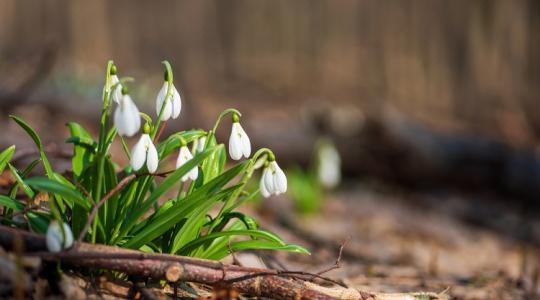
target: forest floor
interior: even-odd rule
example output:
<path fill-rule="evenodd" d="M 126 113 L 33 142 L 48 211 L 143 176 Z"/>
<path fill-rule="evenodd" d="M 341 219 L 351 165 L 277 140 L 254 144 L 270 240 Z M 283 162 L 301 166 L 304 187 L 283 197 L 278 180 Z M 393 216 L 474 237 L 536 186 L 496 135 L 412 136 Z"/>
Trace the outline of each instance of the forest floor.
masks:
<path fill-rule="evenodd" d="M 515 238 L 510 229 L 502 233 L 494 226 L 479 226 L 478 224 L 496 224 L 500 227 L 516 223 L 522 216 L 505 207 L 478 200 L 474 196 L 448 192 L 405 191 L 400 189 L 349 178 L 337 191 L 328 195 L 320 213 L 308 216 L 296 216 L 290 200 L 284 197 L 267 199 L 260 203 L 242 208 L 261 221 L 261 226 L 277 233 L 286 241 L 302 245 L 313 251 L 311 256 L 286 253 L 252 252 L 238 254 L 226 262 L 249 266 L 315 272 L 327 269 L 335 264 L 341 245 L 344 249 L 338 267 L 324 274 L 351 288 L 372 292 L 403 293 L 422 291 L 447 294 L 454 299 L 538 299 L 540 258 L 538 246 Z M 102 298 L 106 299 L 135 297 L 166 299 L 174 297 L 172 287 L 147 287 L 134 292 L 134 286 L 104 277 L 94 278 L 81 276 L 77 271 L 67 270 L 54 287 L 41 261 L 32 259 L 27 262 L 34 271 L 20 277 L 8 266 L 16 258 L 3 250 L 0 257 L 0 297 L 11 298 L 17 284 L 29 284 L 25 288 L 35 298 Z M 63 122 L 51 122 L 36 117 L 30 120 L 45 136 L 45 140 L 61 142 L 64 136 Z M 5 120 L 0 120 L 6 132 L 0 141 L 0 145 L 17 144 L 21 150 L 31 147 L 30 141 Z M 184 297 L 208 297 L 219 298 L 221 292 L 204 285 L 181 284 L 177 295 Z M 488 215 L 478 215 L 483 220 L 471 220 L 471 202 L 489 206 Z M 525 220 L 533 229 L 540 232 L 538 219 Z M 65 157 L 54 162 L 61 166 Z M 31 109 L 24 112 L 31 117 Z M 34 114 L 39 114 L 39 108 L 35 108 Z"/>

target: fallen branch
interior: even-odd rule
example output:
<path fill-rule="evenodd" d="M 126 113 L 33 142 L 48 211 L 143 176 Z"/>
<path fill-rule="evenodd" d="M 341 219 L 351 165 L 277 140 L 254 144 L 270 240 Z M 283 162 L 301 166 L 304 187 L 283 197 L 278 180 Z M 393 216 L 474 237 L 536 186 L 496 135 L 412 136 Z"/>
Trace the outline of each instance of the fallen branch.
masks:
<path fill-rule="evenodd" d="M 65 264 L 80 267 L 114 270 L 131 275 L 149 277 L 155 279 L 165 279 L 170 282 L 186 281 L 214 285 L 225 284 L 245 294 L 283 299 L 369 299 L 363 297 L 361 293 L 353 289 L 327 289 L 297 278 L 292 275 L 282 274 L 276 270 L 250 268 L 224 264 L 220 262 L 165 254 L 153 254 L 103 245 L 97 245 L 85 243 L 77 243 L 72 249 L 58 253 L 45 252 L 46 246 L 44 237 L 39 235 L 3 226 L 0 226 L 0 245 L 8 249 L 13 249 L 16 241 L 22 241 L 25 250 L 24 255 L 29 256 L 39 256 L 45 260 L 60 261 Z M 346 297 L 338 296 L 339 292 Z M 332 290 L 334 295 L 327 292 Z M 243 277 L 247 278 L 240 280 L 236 280 Z"/>

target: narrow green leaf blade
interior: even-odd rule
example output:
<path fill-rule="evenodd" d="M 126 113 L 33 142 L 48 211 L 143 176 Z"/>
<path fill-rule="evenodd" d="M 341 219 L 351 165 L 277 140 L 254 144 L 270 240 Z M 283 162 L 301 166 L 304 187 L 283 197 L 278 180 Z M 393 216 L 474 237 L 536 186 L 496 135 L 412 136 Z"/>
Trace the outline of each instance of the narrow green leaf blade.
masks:
<path fill-rule="evenodd" d="M 2 195 L 0 195 L 0 205 L 10 208 L 16 211 L 22 211 L 24 208 L 24 204 L 16 200 L 6 196 Z"/>
<path fill-rule="evenodd" d="M 3 172 L 8 162 L 9 163 L 10 162 L 15 152 L 15 148 L 17 148 L 13 145 L 12 145 L 0 153 L 0 174 Z"/>
<path fill-rule="evenodd" d="M 59 182 L 45 177 L 31 177 L 33 178 L 26 179 L 25 183 L 35 188 L 36 189 L 56 194 L 70 201 L 79 205 L 89 211 L 91 206 L 88 200 L 84 197 L 78 191 L 64 183 Z"/>

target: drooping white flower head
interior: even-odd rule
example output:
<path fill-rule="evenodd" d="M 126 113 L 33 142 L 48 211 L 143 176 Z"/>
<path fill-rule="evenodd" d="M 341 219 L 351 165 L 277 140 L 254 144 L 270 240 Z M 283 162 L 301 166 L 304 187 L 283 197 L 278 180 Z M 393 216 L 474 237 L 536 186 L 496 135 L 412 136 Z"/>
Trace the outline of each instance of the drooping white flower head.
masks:
<path fill-rule="evenodd" d="M 193 158 L 193 157 L 186 145 L 182 145 L 180 149 L 176 164 L 176 169 L 180 168 L 181 167 L 186 163 Z M 196 166 L 193 168 L 184 175 L 181 179 L 182 183 L 190 179 L 192 180 L 196 180 L 198 176 L 198 167 Z"/>
<path fill-rule="evenodd" d="M 122 136 L 126 136 L 130 137 L 134 135 L 139 131 L 141 124 L 141 118 L 137 107 L 127 92 L 127 88 L 123 86 L 122 90 L 122 94 L 119 99 L 118 104 L 114 113 L 114 124 L 117 130 L 117 133 Z"/>
<path fill-rule="evenodd" d="M 156 98 L 156 115 L 159 116 L 163 105 L 165 105 L 161 118 L 162 121 L 166 121 L 170 119 L 170 118 L 175 119 L 179 117 L 181 110 L 181 99 L 180 95 L 178 91 L 172 83 L 172 92 L 170 97 L 167 97 L 167 93 L 169 85 L 167 81 L 165 81 Z"/>
<path fill-rule="evenodd" d="M 271 195 L 278 195 L 287 192 L 287 179 L 285 174 L 279 166 L 275 160 L 272 160 L 264 170 L 261 178 L 260 185 L 261 194 L 265 197 L 269 197 Z"/>
<path fill-rule="evenodd" d="M 144 133 L 139 140 L 135 145 L 132 150 L 131 157 L 131 165 L 135 171 L 140 170 L 144 165 L 146 161 L 147 170 L 151 173 L 153 173 L 158 169 L 159 160 L 157 151 L 148 133 L 146 133 Z M 150 130 L 145 130 L 147 132 Z"/>
<path fill-rule="evenodd" d="M 50 222 L 50 223 L 46 233 L 46 243 L 47 247 L 50 252 L 59 252 L 72 246 L 74 241 L 73 236 L 71 229 L 68 224 L 64 223 L 63 224 L 64 235 L 62 234 L 62 230 L 59 223 L 55 220 Z"/>
<path fill-rule="evenodd" d="M 334 188 L 338 185 L 341 179 L 341 161 L 340 156 L 338 152 L 334 146 L 329 142 L 325 142 L 320 145 L 317 152 L 318 156 L 318 164 L 317 173 L 319 181 L 324 187 L 329 189 Z"/>
<path fill-rule="evenodd" d="M 242 157 L 249 158 L 251 151 L 251 145 L 249 137 L 243 129 L 239 122 L 239 116 L 233 113 L 233 120 L 230 138 L 229 143 L 229 151 L 230 157 L 234 160 L 240 160 Z"/>

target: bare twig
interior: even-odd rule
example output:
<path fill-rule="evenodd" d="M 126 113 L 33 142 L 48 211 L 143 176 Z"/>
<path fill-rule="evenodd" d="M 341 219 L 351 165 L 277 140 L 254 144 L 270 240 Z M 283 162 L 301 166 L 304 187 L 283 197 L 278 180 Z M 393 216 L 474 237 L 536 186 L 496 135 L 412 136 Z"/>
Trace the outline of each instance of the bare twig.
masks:
<path fill-rule="evenodd" d="M 317 272 L 317 275 L 321 275 L 333 270 L 341 267 L 340 263 L 341 263 L 342 256 L 344 248 L 346 244 L 351 238 L 350 236 L 342 242 L 339 248 L 338 256 L 334 264 L 330 267 L 321 271 Z"/>
<path fill-rule="evenodd" d="M 136 178 L 136 174 L 133 174 L 128 176 L 123 179 L 112 189 L 93 207 L 91 212 L 85 225 L 79 236 L 78 241 L 80 242 L 83 240 L 91 225 L 99 208 L 111 197 L 117 192 L 134 179 Z"/>

